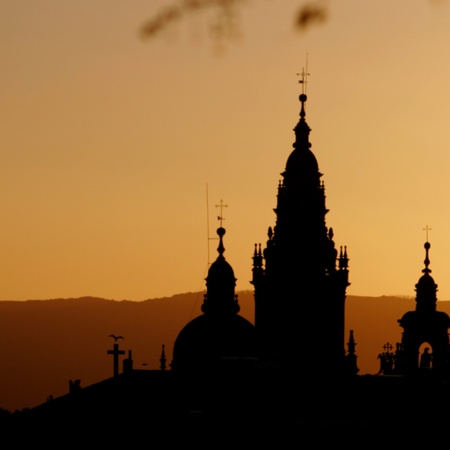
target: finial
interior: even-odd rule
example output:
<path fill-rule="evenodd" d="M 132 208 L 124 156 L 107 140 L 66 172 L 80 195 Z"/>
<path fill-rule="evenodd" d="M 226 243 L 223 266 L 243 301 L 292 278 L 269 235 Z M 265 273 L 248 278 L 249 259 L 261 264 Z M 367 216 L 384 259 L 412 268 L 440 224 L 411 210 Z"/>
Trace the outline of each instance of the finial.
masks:
<path fill-rule="evenodd" d="M 304 96 L 306 102 L 306 94 L 307 82 L 307 78 L 310 74 L 308 72 L 308 53 L 306 56 L 306 70 L 304 66 L 301 73 L 297 73 L 297 76 L 301 76 L 301 78 L 298 82 L 302 85 L 302 92 L 301 96 Z"/>
<path fill-rule="evenodd" d="M 427 274 L 431 272 L 431 268 L 430 270 L 428 267 L 430 263 L 429 256 L 429 250 L 431 246 L 431 244 L 427 241 L 424 245 L 424 246 L 426 253 L 424 262 L 425 266 L 425 267 L 422 271 L 422 272 Z"/>
<path fill-rule="evenodd" d="M 428 242 L 428 232 L 432 230 L 432 229 L 428 227 L 428 226 L 427 224 L 425 228 L 423 228 L 423 231 L 426 231 L 426 242 Z"/>
<path fill-rule="evenodd" d="M 304 105 L 307 99 L 307 98 L 306 94 L 301 94 L 299 97 L 299 99 L 301 103 L 301 105 L 300 118 L 304 120 L 305 116 L 306 116 L 305 109 Z"/>
<path fill-rule="evenodd" d="M 225 204 L 224 204 L 222 199 L 221 199 L 219 204 L 214 206 L 220 208 L 220 214 L 217 218 L 220 222 L 220 226 L 221 228 L 223 224 L 223 220 L 225 220 L 223 216 L 223 208 L 225 208 L 229 206 Z"/>
<path fill-rule="evenodd" d="M 349 342 L 353 343 L 355 342 L 354 339 L 354 332 L 355 331 L 351 330 L 349 332 Z"/>
<path fill-rule="evenodd" d="M 383 347 L 383 348 L 385 351 L 386 352 L 391 352 L 393 348 L 393 347 L 388 341 Z"/>
<path fill-rule="evenodd" d="M 166 370 L 166 361 L 165 350 L 165 346 L 163 343 L 162 348 L 162 350 L 160 360 L 160 370 Z"/>
<path fill-rule="evenodd" d="M 349 259 L 347 254 L 347 250 L 346 246 L 344 246 L 344 250 L 342 246 L 340 247 L 339 260 L 339 267 L 341 270 L 345 270 L 348 269 L 348 263 Z"/>
<path fill-rule="evenodd" d="M 329 229 L 328 236 L 330 240 L 332 240 L 334 236 L 333 228 L 330 227 Z"/>
<path fill-rule="evenodd" d="M 225 235 L 226 231 L 223 227 L 219 227 L 217 230 L 217 233 L 219 237 L 219 245 L 217 250 L 218 250 L 220 256 L 222 256 L 225 250 L 223 243 L 223 236 Z"/>
<path fill-rule="evenodd" d="M 301 107 L 300 117 L 303 119 L 305 117 L 305 113 L 304 104 L 305 103 L 307 99 L 306 92 L 309 73 L 308 70 L 308 53 L 306 56 L 306 70 L 304 66 L 301 73 L 297 73 L 297 76 L 301 76 L 301 78 L 298 82 L 302 85 L 302 92 L 299 97 L 302 106 Z"/>
<path fill-rule="evenodd" d="M 349 340 L 347 343 L 348 349 L 348 353 L 350 354 L 354 354 L 355 352 L 356 343 L 354 339 L 354 334 L 353 330 L 349 330 Z"/>

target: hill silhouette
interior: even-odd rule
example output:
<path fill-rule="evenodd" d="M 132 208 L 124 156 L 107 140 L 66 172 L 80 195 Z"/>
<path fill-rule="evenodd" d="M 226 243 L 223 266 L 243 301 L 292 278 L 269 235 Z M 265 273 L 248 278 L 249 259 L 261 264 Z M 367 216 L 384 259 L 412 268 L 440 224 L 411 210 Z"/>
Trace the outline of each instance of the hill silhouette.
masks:
<path fill-rule="evenodd" d="M 55 397 L 68 393 L 69 381 L 79 379 L 83 387 L 113 376 L 113 358 L 106 353 L 114 344 L 111 334 L 122 335 L 124 339 L 118 341 L 120 348 L 126 351 L 131 350 L 135 369 L 158 369 L 162 346 L 164 343 L 167 360 L 171 362 L 173 343 L 178 333 L 188 321 L 200 314 L 203 292 L 178 294 L 171 297 L 154 299 L 138 302 L 124 300 L 119 301 L 90 297 L 67 299 L 17 301 L 0 301 L 0 407 L 12 411 L 35 406 L 44 402 L 50 395 Z M 360 374 L 378 373 L 379 363 L 377 357 L 386 341 L 394 344 L 401 340 L 401 329 L 396 321 L 406 312 L 415 308 L 414 298 L 348 296 L 346 306 L 346 338 L 350 329 L 354 330 Z M 253 322 L 254 318 L 253 291 L 238 292 L 242 316 Z M 450 302 L 439 301 L 437 308 L 450 314 Z"/>

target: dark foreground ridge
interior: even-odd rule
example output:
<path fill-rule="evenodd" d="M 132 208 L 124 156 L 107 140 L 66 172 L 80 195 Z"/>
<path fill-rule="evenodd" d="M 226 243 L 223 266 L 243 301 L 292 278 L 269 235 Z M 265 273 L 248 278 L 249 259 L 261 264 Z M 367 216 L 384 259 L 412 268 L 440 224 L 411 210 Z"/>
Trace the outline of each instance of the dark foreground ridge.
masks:
<path fill-rule="evenodd" d="M 224 370 L 186 385 L 186 380 L 178 380 L 173 371 L 133 371 L 121 374 L 86 388 L 73 391 L 65 396 L 51 400 L 38 407 L 7 417 L 4 422 L 6 433 L 18 445 L 43 443 L 48 445 L 93 443 L 107 445 L 136 445 L 143 442 L 164 443 L 170 448 L 174 445 L 223 445 L 288 444 L 295 446 L 302 444 L 332 444 L 343 443 L 355 445 L 394 443 L 412 444 L 423 438 L 429 443 L 438 442 L 447 428 L 449 417 L 448 407 L 450 396 L 449 386 L 433 376 L 432 372 L 417 373 L 414 377 L 366 375 L 340 382 L 326 380 L 301 384 L 272 368 L 248 367 L 237 372 Z"/>

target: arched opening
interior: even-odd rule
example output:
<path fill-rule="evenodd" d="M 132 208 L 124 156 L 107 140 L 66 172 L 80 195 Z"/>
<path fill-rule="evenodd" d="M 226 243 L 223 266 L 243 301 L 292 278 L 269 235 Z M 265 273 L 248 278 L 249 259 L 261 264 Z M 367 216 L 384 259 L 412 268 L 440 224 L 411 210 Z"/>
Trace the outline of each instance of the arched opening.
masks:
<path fill-rule="evenodd" d="M 419 353 L 418 351 L 419 358 L 419 362 L 418 367 L 421 369 L 431 369 L 433 366 L 433 362 L 432 347 L 428 342 L 424 342 L 419 348 Z"/>

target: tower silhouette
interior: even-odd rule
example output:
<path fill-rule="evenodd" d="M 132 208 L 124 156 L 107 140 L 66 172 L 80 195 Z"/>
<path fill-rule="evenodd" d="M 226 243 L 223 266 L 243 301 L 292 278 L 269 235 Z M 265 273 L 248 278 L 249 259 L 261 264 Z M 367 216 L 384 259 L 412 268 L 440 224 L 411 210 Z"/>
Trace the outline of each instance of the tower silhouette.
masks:
<path fill-rule="evenodd" d="M 260 245 L 255 245 L 253 257 L 253 279 L 255 303 L 255 324 L 259 341 L 260 358 L 277 366 L 315 378 L 321 374 L 338 375 L 344 371 L 345 361 L 344 326 L 345 299 L 348 283 L 348 260 L 346 248 L 341 247 L 339 255 L 333 240 L 333 229 L 326 226 L 325 188 L 316 158 L 310 149 L 309 135 L 311 130 L 305 120 L 305 104 L 308 97 L 302 93 L 299 98 L 301 104 L 300 119 L 295 128 L 295 142 L 278 186 L 277 205 L 275 209 L 276 223 L 273 229 L 269 227 L 267 245 L 263 251 Z"/>
<path fill-rule="evenodd" d="M 402 339 L 402 360 L 400 365 L 402 373 L 409 374 L 416 371 L 419 367 L 419 348 L 426 342 L 429 346 L 424 352 L 426 354 L 421 368 L 431 368 L 440 375 L 448 375 L 449 369 L 448 353 L 449 343 L 448 329 L 450 328 L 450 317 L 444 312 L 436 311 L 437 293 L 437 285 L 431 275 L 429 255 L 430 244 L 428 240 L 424 245 L 425 255 L 423 274 L 416 285 L 416 309 L 405 313 L 402 318 L 398 320 L 399 325 L 404 329 Z"/>

